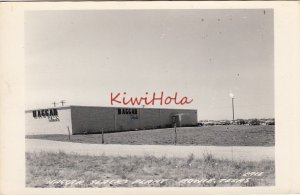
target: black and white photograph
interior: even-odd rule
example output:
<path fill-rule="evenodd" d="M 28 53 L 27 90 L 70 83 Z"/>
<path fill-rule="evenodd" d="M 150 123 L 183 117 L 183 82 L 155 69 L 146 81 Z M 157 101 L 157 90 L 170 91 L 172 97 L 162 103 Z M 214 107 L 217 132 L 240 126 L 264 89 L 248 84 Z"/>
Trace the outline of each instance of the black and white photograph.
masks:
<path fill-rule="evenodd" d="M 37 194 L 49 195 L 56 194 L 144 194 L 299 194 L 300 160 L 299 152 L 300 80 L 300 33 L 299 2 L 209 2 L 109 2 L 6 2 L 0 4 L 0 189 L 0 195 Z"/>
<path fill-rule="evenodd" d="M 25 108 L 25 185 L 29 188 L 104 188 L 133 187 L 241 187 L 275 186 L 275 141 L 276 127 L 274 97 L 274 10 L 267 9 L 203 9 L 73 10 L 54 10 L 24 11 Z"/>

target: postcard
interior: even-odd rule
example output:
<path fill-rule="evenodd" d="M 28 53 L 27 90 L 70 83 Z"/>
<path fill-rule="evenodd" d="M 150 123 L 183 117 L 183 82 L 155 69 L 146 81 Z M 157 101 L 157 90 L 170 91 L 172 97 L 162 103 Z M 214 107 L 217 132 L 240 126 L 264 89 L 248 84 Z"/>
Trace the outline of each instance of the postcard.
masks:
<path fill-rule="evenodd" d="M 39 193 L 155 193 L 296 193 L 300 191 L 297 183 L 299 158 L 296 154 L 299 148 L 297 125 L 299 117 L 299 65 L 299 33 L 299 4 L 294 2 L 101 2 L 76 2 L 70 3 L 5 3 L 1 5 L 2 15 L 0 23 L 4 27 L 1 48 L 8 48 L 7 52 L 2 52 L 1 69 L 2 74 L 1 105 L 1 159 L 2 194 Z"/>

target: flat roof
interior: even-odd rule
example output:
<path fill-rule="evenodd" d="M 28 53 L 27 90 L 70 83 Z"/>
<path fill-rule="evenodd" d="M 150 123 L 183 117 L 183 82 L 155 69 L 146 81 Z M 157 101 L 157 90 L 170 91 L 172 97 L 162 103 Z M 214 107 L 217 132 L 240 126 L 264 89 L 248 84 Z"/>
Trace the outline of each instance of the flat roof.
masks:
<path fill-rule="evenodd" d="M 66 109 L 70 109 L 72 107 L 70 106 L 64 106 L 62 107 L 53 107 L 39 108 L 33 109 L 25 110 L 25 113 L 30 112 L 37 110 L 41 110 L 52 109 L 62 110 Z"/>
<path fill-rule="evenodd" d="M 144 107 L 146 108 L 140 107 L 117 107 L 101 106 L 85 106 L 75 105 L 71 105 L 69 106 L 53 107 L 40 108 L 25 110 L 25 113 L 30 112 L 37 110 L 53 109 L 62 110 L 67 109 L 71 109 L 72 107 L 76 107 L 93 108 L 111 108 L 116 109 L 120 108 L 127 109 L 155 109 L 172 110 L 186 110 L 197 111 L 197 109 L 187 109 L 181 108 L 183 109 L 175 108 L 150 108 Z"/>

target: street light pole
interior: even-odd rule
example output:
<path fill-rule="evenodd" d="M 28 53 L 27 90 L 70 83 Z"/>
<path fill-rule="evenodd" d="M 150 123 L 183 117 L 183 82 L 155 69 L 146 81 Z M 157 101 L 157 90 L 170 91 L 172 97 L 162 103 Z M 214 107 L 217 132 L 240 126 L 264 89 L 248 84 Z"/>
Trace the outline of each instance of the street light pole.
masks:
<path fill-rule="evenodd" d="M 232 124 L 234 124 L 234 97 L 235 97 L 233 93 L 230 92 L 229 95 L 231 97 L 232 101 L 232 113 L 233 117 Z"/>
<path fill-rule="evenodd" d="M 234 122 L 234 97 L 232 97 L 232 108 L 233 120 L 233 124 Z"/>

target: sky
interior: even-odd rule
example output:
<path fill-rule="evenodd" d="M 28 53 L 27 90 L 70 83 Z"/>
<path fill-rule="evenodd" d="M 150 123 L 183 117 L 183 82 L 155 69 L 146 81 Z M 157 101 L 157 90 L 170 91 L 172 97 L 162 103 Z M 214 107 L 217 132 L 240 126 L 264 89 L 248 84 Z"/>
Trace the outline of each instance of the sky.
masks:
<path fill-rule="evenodd" d="M 66 105 L 99 106 L 110 106 L 110 95 L 125 92 L 127 98 L 145 96 L 146 92 L 159 94 L 164 91 L 165 96 L 173 96 L 177 91 L 179 99 L 185 96 L 193 100 L 191 104 L 181 105 L 177 104 L 146 106 L 160 108 L 198 109 L 198 120 L 211 120 L 232 119 L 232 101 L 229 93 L 234 93 L 235 118 L 274 118 L 274 55 L 273 10 L 252 9 L 232 10 L 122 10 L 56 11 L 26 11 L 25 16 L 25 77 L 26 109 L 32 109 L 54 107 L 51 103 L 66 100 Z M 116 104 L 117 107 L 125 107 L 121 104 Z"/>

